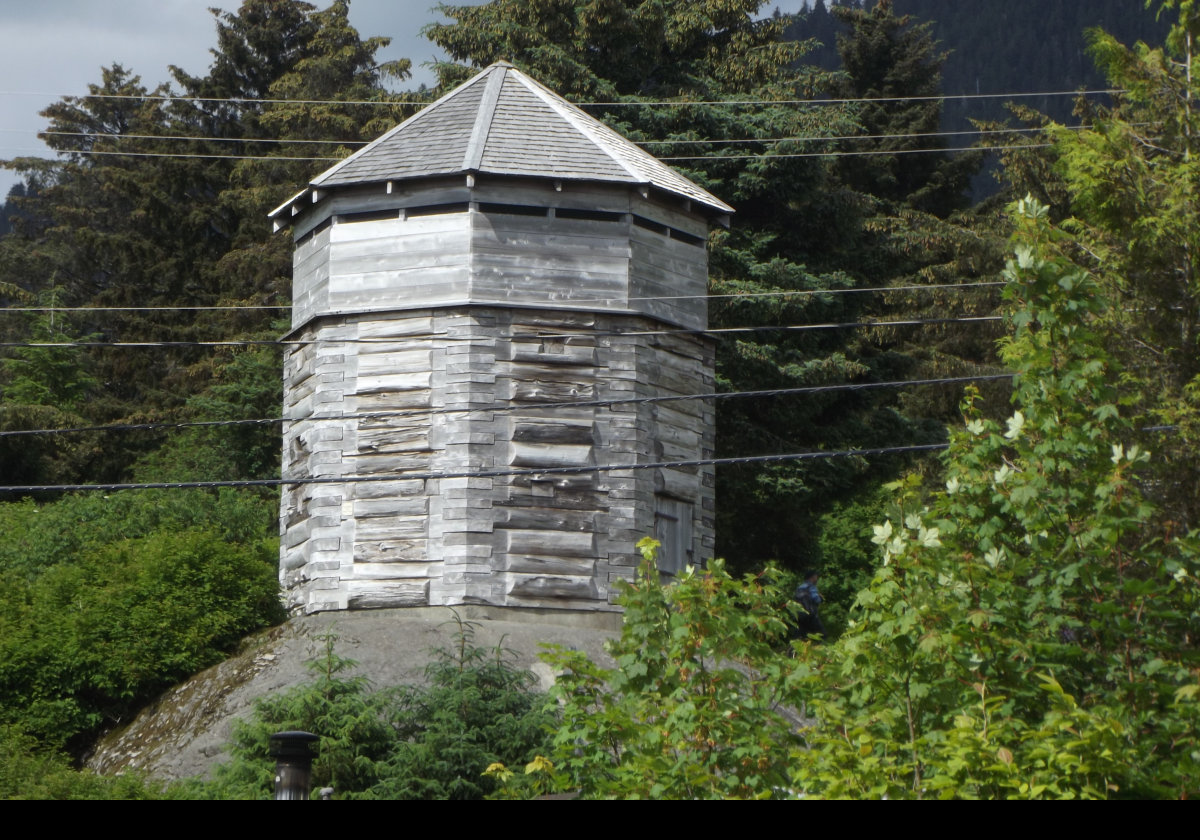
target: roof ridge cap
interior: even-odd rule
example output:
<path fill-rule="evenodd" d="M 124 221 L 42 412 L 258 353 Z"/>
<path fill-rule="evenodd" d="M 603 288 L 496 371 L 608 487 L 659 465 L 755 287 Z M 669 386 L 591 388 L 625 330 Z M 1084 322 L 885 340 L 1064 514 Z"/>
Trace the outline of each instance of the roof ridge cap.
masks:
<path fill-rule="evenodd" d="M 506 62 L 496 62 L 489 66 L 482 75 L 487 75 L 487 84 L 482 95 L 471 134 L 463 160 L 463 170 L 474 171 L 480 167 L 504 82 L 512 66 Z"/>

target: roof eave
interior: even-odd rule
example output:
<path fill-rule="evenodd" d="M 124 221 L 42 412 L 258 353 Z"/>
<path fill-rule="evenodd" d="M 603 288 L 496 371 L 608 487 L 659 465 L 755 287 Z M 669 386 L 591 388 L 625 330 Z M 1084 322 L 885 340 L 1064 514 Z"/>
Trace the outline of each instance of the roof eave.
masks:
<path fill-rule="evenodd" d="M 518 172 L 508 173 L 482 169 L 463 169 L 412 177 L 404 177 L 360 182 L 352 184 L 336 184 L 321 188 L 311 183 L 270 212 L 268 216 L 273 222 L 273 233 L 292 225 L 307 207 L 318 203 L 329 194 L 344 189 L 361 189 L 373 186 L 385 186 L 393 183 L 450 178 L 458 176 L 495 176 L 505 178 L 526 178 L 553 182 L 608 183 L 636 190 L 647 197 L 652 193 L 705 208 L 703 213 L 711 222 L 727 228 L 731 225 L 730 216 L 737 210 L 708 193 L 712 201 L 703 200 L 693 195 L 682 194 L 655 182 L 554 176 L 535 176 Z"/>

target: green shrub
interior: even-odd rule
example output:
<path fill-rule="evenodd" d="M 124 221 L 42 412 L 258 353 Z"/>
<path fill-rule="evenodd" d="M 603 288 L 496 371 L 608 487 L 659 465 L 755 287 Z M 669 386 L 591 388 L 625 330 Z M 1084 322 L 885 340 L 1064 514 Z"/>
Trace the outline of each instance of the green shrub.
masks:
<path fill-rule="evenodd" d="M 161 788 L 135 774 L 107 777 L 84 770 L 75 770 L 66 756 L 43 750 L 36 741 L 13 728 L 0 726 L 0 799 L 67 800 L 102 800 L 157 799 L 163 794 Z"/>
<path fill-rule="evenodd" d="M 456 618 L 459 640 L 453 648 L 436 650 L 426 671 L 427 685 L 373 690 L 364 677 L 347 675 L 355 663 L 334 653 L 335 635 L 323 636 L 324 656 L 309 664 L 317 678 L 311 683 L 257 703 L 252 718 L 235 726 L 231 762 L 217 766 L 212 783 L 193 781 L 179 790 L 198 798 L 265 799 L 272 797 L 273 761 L 267 753 L 271 734 L 284 730 L 306 730 L 321 735 L 312 780 L 314 790 L 332 786 L 336 798 L 377 799 L 477 799 L 492 791 L 495 783 L 483 773 L 494 762 L 522 762 L 545 750 L 552 716 L 544 710 L 544 699 L 529 690 L 533 675 L 513 668 L 502 650 L 475 646 L 472 625 Z"/>
<path fill-rule="evenodd" d="M 3 581 L 10 595 L 0 602 L 0 705 L 3 722 L 17 725 L 54 747 L 79 748 L 104 725 L 117 722 L 167 686 L 221 660 L 247 633 L 281 620 L 274 541 L 262 540 L 247 544 L 227 543 L 213 530 L 188 529 L 115 542 L 86 550 L 71 562 L 55 563 L 31 581 L 10 572 Z"/>
<path fill-rule="evenodd" d="M 541 761 L 526 768 L 529 775 L 556 774 L 554 786 L 591 798 L 761 798 L 775 795 L 788 784 L 791 753 L 800 746 L 795 717 L 787 709 L 795 698 L 786 682 L 791 659 L 779 652 L 787 635 L 785 596 L 772 581 L 780 576 L 776 570 L 735 580 L 716 559 L 703 571 L 690 569 L 671 586 L 661 586 L 653 561 L 658 543 L 647 538 L 639 543 L 646 560 L 620 598 L 625 610 L 622 633 L 609 647 L 617 668 L 603 669 L 578 652 L 559 649 L 544 657 L 562 672 L 551 694 L 560 702 L 562 720 L 554 738 L 553 769 Z"/>

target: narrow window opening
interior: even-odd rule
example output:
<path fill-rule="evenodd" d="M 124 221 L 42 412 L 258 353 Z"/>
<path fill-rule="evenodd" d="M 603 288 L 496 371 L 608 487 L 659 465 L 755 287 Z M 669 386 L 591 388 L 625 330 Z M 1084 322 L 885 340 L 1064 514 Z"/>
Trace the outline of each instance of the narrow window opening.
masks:
<path fill-rule="evenodd" d="M 467 212 L 469 208 L 468 203 L 464 202 L 433 205 L 427 205 L 405 208 L 405 214 L 406 218 Z"/>
<path fill-rule="evenodd" d="M 653 231 L 662 235 L 667 236 L 670 230 L 668 226 L 635 214 L 633 217 L 634 224 L 642 228 Z"/>
<path fill-rule="evenodd" d="M 670 228 L 670 234 L 671 238 L 694 246 L 705 246 L 706 240 L 702 238 L 674 228 Z"/>
<path fill-rule="evenodd" d="M 338 224 L 347 223 L 352 223 L 385 220 L 395 220 L 399 219 L 399 210 L 395 208 L 384 210 L 366 211 L 353 213 L 341 214 L 336 215 Z"/>
<path fill-rule="evenodd" d="M 556 218 L 578 220 L 612 222 L 619 222 L 623 220 L 624 214 L 615 212 L 566 208 L 556 208 L 555 213 Z"/>
<path fill-rule="evenodd" d="M 496 203 L 487 203 L 481 202 L 479 205 L 479 211 L 485 213 L 511 215 L 533 216 L 546 217 L 548 214 L 548 208 L 523 205 L 519 205 Z"/>

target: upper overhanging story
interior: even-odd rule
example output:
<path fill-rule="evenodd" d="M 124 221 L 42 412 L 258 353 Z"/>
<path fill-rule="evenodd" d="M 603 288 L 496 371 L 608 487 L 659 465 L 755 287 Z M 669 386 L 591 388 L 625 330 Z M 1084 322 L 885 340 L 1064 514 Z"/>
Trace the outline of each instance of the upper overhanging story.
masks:
<path fill-rule="evenodd" d="M 710 224 L 727 225 L 732 208 L 570 103 L 510 65 L 500 61 L 324 173 L 270 214 L 277 230 L 290 227 L 296 240 L 293 328 L 328 315 L 474 304 L 617 312 L 644 315 L 688 329 L 706 328 L 706 239 Z"/>

